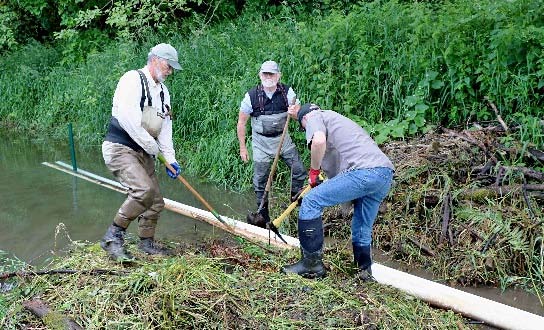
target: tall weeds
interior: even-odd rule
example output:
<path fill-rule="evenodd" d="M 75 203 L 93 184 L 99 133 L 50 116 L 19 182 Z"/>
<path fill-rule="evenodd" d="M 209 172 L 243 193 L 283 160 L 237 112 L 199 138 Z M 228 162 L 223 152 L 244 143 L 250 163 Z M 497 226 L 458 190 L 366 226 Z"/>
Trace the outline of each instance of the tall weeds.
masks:
<path fill-rule="evenodd" d="M 99 53 L 86 54 L 84 63 L 67 63 L 63 58 L 62 49 L 33 43 L 0 59 L 3 69 L 0 73 L 0 120 L 3 126 L 63 138 L 66 122 L 74 122 L 79 145 L 95 145 L 101 142 L 110 113 L 112 95 L 117 81 L 124 71 L 144 66 L 148 49 L 158 42 L 169 42 L 178 48 L 183 69 L 167 80 L 175 114 L 175 147 L 189 170 L 218 183 L 239 189 L 249 187 L 251 168 L 239 160 L 235 128 L 239 105 L 244 93 L 258 82 L 257 71 L 262 60 L 273 59 L 280 63 L 284 82 L 292 85 L 302 102 L 317 102 L 324 108 L 336 110 L 365 125 L 372 132 L 386 129 L 383 138 L 400 138 L 424 132 L 430 124 L 448 126 L 461 125 L 467 122 L 492 120 L 496 118 L 484 97 L 489 98 L 508 122 L 522 125 L 519 138 L 540 147 L 544 146 L 540 115 L 544 97 L 544 8 L 541 0 L 495 1 L 456 0 L 436 4 L 421 2 L 378 1 L 356 5 L 347 13 L 334 11 L 326 15 L 303 15 L 289 7 L 279 7 L 274 17 L 247 12 L 239 18 L 210 27 L 196 20 L 190 24 L 190 34 L 178 35 L 175 31 L 149 37 L 143 44 L 110 43 Z M 294 132 L 295 141 L 301 142 L 302 137 Z M 373 127 L 380 122 L 387 122 L 388 126 Z M 280 172 L 280 177 L 287 177 L 288 173 Z"/>

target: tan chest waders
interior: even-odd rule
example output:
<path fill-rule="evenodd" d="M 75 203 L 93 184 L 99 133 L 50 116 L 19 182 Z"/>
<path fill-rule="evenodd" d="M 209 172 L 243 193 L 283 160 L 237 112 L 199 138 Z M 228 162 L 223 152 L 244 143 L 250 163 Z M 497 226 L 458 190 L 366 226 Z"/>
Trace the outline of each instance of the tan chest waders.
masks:
<path fill-rule="evenodd" d="M 142 118 L 141 125 L 153 138 L 157 138 L 161 131 L 162 123 L 166 116 L 170 116 L 168 104 L 165 107 L 164 100 L 164 94 L 161 83 L 161 90 L 160 94 L 161 100 L 161 108 L 157 108 L 152 106 L 152 100 L 149 88 L 147 79 L 142 71 L 138 70 L 142 84 L 142 96 L 140 104 L 142 111 Z M 146 106 L 145 102 L 146 97 L 148 101 Z"/>

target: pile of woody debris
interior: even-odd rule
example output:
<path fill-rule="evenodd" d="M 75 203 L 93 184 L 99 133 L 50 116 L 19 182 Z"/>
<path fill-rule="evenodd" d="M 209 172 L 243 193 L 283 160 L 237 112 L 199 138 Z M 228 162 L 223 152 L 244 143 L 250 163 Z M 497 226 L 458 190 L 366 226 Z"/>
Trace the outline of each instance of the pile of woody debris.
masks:
<path fill-rule="evenodd" d="M 381 148 L 391 159 L 396 166 L 395 183 L 387 199 L 382 205 L 374 229 L 374 246 L 387 252 L 394 258 L 428 269 L 441 277 L 465 284 L 500 284 L 521 282 L 528 285 L 534 278 L 543 284 L 541 264 L 544 259 L 544 245 L 542 241 L 544 234 L 544 152 L 527 144 L 522 145 L 509 136 L 514 129 L 503 125 L 483 127 L 479 125 L 460 131 L 440 128 L 414 140 L 388 143 Z M 339 207 L 328 210 L 324 215 L 326 232 L 331 236 L 339 238 L 349 238 L 351 216 L 343 209 Z"/>

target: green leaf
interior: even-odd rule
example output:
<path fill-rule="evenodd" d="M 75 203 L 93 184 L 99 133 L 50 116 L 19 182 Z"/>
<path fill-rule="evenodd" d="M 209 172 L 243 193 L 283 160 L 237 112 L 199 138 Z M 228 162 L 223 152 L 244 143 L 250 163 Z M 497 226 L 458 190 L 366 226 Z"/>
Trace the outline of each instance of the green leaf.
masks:
<path fill-rule="evenodd" d="M 387 140 L 388 139 L 388 135 L 383 133 L 383 132 L 381 133 L 374 138 L 374 139 L 377 144 L 381 144 Z"/>
<path fill-rule="evenodd" d="M 437 77 L 438 73 L 439 72 L 433 71 L 429 71 L 428 73 L 427 71 L 426 77 L 427 81 L 431 81 L 435 79 Z"/>
<path fill-rule="evenodd" d="M 421 111 L 423 112 L 429 108 L 430 107 L 425 104 L 421 103 L 420 103 L 415 106 L 415 110 L 419 112 Z"/>
<path fill-rule="evenodd" d="M 415 111 L 407 111 L 405 114 L 405 118 L 410 119 L 408 120 L 412 120 L 417 117 L 417 112 Z"/>
<path fill-rule="evenodd" d="M 414 121 L 415 125 L 417 125 L 417 127 L 423 127 L 425 125 L 426 121 L 424 117 L 420 116 L 419 116 L 417 117 L 416 117 Z"/>
<path fill-rule="evenodd" d="M 418 126 L 416 124 L 412 123 L 409 126 L 408 134 L 411 135 L 413 135 L 418 132 Z"/>
<path fill-rule="evenodd" d="M 431 87 L 434 89 L 439 89 L 443 87 L 444 86 L 444 82 L 440 80 L 433 80 L 431 84 Z"/>
<path fill-rule="evenodd" d="M 419 96 L 415 95 L 411 95 L 411 96 L 406 97 L 405 101 L 405 105 L 408 105 L 406 106 L 411 107 L 418 103 L 419 99 Z"/>
<path fill-rule="evenodd" d="M 391 130 L 391 136 L 395 138 L 404 138 L 405 136 L 405 128 L 401 126 L 398 126 Z"/>

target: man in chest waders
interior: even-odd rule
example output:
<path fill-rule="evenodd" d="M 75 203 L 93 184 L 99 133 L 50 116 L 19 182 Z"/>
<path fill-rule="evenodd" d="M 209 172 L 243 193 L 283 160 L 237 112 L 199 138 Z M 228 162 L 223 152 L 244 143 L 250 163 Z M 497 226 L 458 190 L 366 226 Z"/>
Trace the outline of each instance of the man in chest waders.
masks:
<path fill-rule="evenodd" d="M 128 189 L 128 196 L 119 209 L 100 244 L 112 259 L 120 261 L 134 259 L 124 248 L 124 238 L 126 229 L 134 219 L 138 219 L 139 249 L 148 254 L 155 255 L 166 255 L 170 252 L 154 243 L 155 228 L 160 214 L 165 205 L 159 187 L 155 169 L 155 158 L 160 152 L 176 171 L 175 173 L 166 169 L 167 174 L 174 179 L 180 174 L 181 170 L 176 160 L 172 137 L 172 124 L 170 94 L 163 82 L 175 69 L 180 70 L 177 51 L 170 45 L 162 43 L 150 49 L 146 66 L 141 69 L 126 72 L 118 82 L 113 99 L 112 115 L 102 149 L 103 157 L 106 165 L 120 183 Z"/>
<path fill-rule="evenodd" d="M 249 158 L 245 137 L 247 120 L 251 117 L 253 167 L 254 165 L 253 184 L 258 208 L 265 193 L 265 188 L 271 168 L 271 163 L 277 151 L 287 118 L 287 111 L 290 104 L 299 103 L 293 90 L 290 86 L 280 83 L 281 74 L 278 64 L 273 61 L 266 61 L 261 65 L 259 76 L 261 83 L 247 92 L 242 100 L 237 125 L 237 132 L 240 148 L 240 158 L 247 163 Z M 306 179 L 306 171 L 294 144 L 286 132 L 280 154 L 284 162 L 288 165 L 292 172 L 291 197 L 295 196 L 303 186 Z M 270 221 L 268 206 L 268 200 L 265 200 L 263 206 L 259 211 L 266 222 Z"/>

